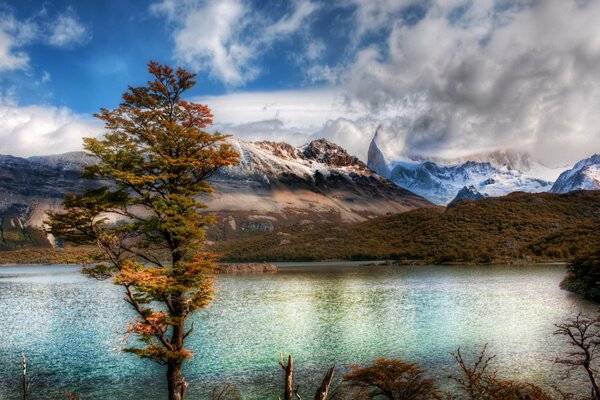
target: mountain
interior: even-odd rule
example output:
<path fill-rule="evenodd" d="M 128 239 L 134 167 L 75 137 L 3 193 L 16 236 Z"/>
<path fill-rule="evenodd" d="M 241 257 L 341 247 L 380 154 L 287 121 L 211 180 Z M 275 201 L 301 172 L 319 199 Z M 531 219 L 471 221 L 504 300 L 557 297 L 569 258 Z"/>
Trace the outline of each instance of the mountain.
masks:
<path fill-rule="evenodd" d="M 564 193 L 576 190 L 596 190 L 600 189 L 600 154 L 596 154 L 589 158 L 582 160 L 575 164 L 573 168 L 562 173 L 551 188 L 551 192 L 556 193 Z"/>
<path fill-rule="evenodd" d="M 389 177 L 390 173 L 390 169 L 386 160 L 385 156 L 383 152 L 380 148 L 377 141 L 382 127 L 380 126 L 376 131 L 374 136 L 370 143 L 368 151 L 368 166 L 374 171 L 378 174 L 382 176 Z"/>
<path fill-rule="evenodd" d="M 202 198 L 211 213 L 216 214 L 217 224 L 211 227 L 209 237 L 213 239 L 229 238 L 273 230 L 282 226 L 309 226 L 316 223 L 344 224 L 361 221 L 391 213 L 397 213 L 432 205 L 427 200 L 399 187 L 389 180 L 376 174 L 357 158 L 350 155 L 341 147 L 324 140 L 316 140 L 304 146 L 294 147 L 285 143 L 262 142 L 252 143 L 230 138 L 231 143 L 241 156 L 241 163 L 237 166 L 224 168 L 210 179 L 216 191 Z M 32 240 L 30 232 L 32 227 L 41 227 L 46 210 L 58 207 L 66 193 L 81 193 L 85 188 L 98 184 L 79 177 L 84 166 L 94 162 L 94 158 L 81 152 L 50 156 L 23 158 L 0 155 L 0 246 L 34 245 L 49 245 L 47 240 L 36 235 Z"/>
<path fill-rule="evenodd" d="M 498 168 L 493 166 L 488 162 L 480 162 L 470 161 L 460 164 L 446 166 L 427 161 L 422 163 L 398 162 L 390 172 L 389 178 L 398 185 L 422 196 L 437 204 L 448 204 L 464 186 L 473 186 L 477 191 L 490 196 L 501 196 L 515 191 L 536 192 L 543 192 L 549 190 L 552 183 L 541 179 L 531 177 L 517 170 L 512 170 L 505 166 Z"/>
<path fill-rule="evenodd" d="M 448 208 L 436 207 L 422 208 L 404 213 L 381 217 L 343 227 L 331 225 L 308 231 L 285 230 L 215 244 L 214 250 L 224 255 L 224 259 L 231 261 L 283 261 L 353 259 L 372 260 L 393 259 L 408 263 L 440 263 L 447 262 L 486 263 L 493 262 L 500 263 L 544 261 L 567 261 L 600 246 L 600 234 L 597 226 L 600 219 L 600 191 L 577 191 L 564 194 L 519 192 L 500 197 L 490 197 L 476 201 L 461 201 Z"/>
<path fill-rule="evenodd" d="M 233 236 L 262 231 L 272 231 L 280 227 L 297 225 L 304 226 L 319 223 L 344 224 L 362 221 L 382 215 L 404 212 L 412 209 L 432 205 L 429 201 L 396 185 L 389 180 L 376 174 L 357 158 L 348 154 L 343 148 L 325 140 L 315 140 L 304 146 L 294 147 L 286 143 L 260 142 L 253 143 L 232 139 L 231 143 L 242 157 L 239 165 L 222 169 L 211 179 L 216 193 L 205 199 L 209 209 L 218 215 L 218 224 L 213 227 L 213 236 L 217 238 L 229 238 Z"/>
<path fill-rule="evenodd" d="M 92 157 L 83 152 L 74 152 L 60 155 L 25 158 L 16 157 L 5 155 L 0 155 L 0 248 L 20 246 L 37 247 L 46 247 L 50 245 L 48 238 L 38 229 L 42 224 L 46 216 L 46 210 L 57 208 L 67 192 L 81 192 L 87 187 L 93 186 L 94 183 L 80 179 L 81 171 L 84 165 L 94 162 Z"/>
<path fill-rule="evenodd" d="M 501 196 L 515 191 L 536 192 L 548 191 L 551 187 L 552 181 L 564 169 L 555 169 L 546 167 L 540 163 L 535 161 L 526 153 L 507 151 L 498 151 L 473 155 L 468 157 L 455 159 L 427 158 L 420 156 L 407 156 L 402 160 L 387 162 L 378 140 L 378 131 L 371 141 L 369 151 L 368 166 L 382 175 L 387 177 L 398 185 L 424 197 L 437 204 L 444 205 L 449 203 L 463 187 L 473 186 L 480 193 L 491 196 Z"/>
<path fill-rule="evenodd" d="M 475 187 L 471 185 L 470 187 L 465 186 L 461 189 L 453 200 L 449 203 L 449 207 L 450 206 L 459 201 L 464 200 L 478 200 L 483 199 L 490 196 L 488 196 L 480 193 Z"/>

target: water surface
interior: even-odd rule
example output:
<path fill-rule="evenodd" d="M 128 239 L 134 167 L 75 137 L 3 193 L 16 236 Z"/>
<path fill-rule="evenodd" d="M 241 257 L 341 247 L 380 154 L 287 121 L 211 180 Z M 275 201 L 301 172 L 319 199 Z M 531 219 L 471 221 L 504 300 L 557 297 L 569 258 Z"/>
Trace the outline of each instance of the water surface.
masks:
<path fill-rule="evenodd" d="M 197 328 L 188 345 L 197 355 L 186 366 L 186 377 L 190 383 L 190 399 L 202 398 L 210 387 L 232 381 L 249 398 L 277 398 L 282 373 L 277 363 L 280 354 L 294 354 L 298 368 L 298 378 L 307 398 L 328 366 L 367 362 L 377 357 L 396 357 L 418 362 L 440 376 L 446 376 L 454 370 L 450 352 L 461 346 L 468 355 L 475 352 L 486 342 L 497 356 L 496 365 L 505 377 L 531 380 L 541 384 L 561 382 L 565 370 L 552 362 L 565 348 L 563 338 L 552 335 L 554 324 L 581 310 L 593 313 L 595 306 L 559 289 L 558 285 L 564 274 L 564 266 L 516 266 L 444 267 L 436 266 L 366 267 L 353 263 L 282 264 L 278 274 L 223 275 L 218 279 L 218 298 L 208 310 L 195 317 Z M 75 391 L 87 399 L 161 399 L 165 398 L 162 367 L 121 352 L 123 326 L 132 315 L 123 301 L 121 289 L 108 283 L 85 278 L 73 266 L 21 266 L 0 268 L 0 399 L 20 399 L 20 352 L 27 352 L 34 381 L 34 399 L 42 399 L 60 391 Z M 572 388 L 582 384 L 574 375 L 569 382 Z"/>

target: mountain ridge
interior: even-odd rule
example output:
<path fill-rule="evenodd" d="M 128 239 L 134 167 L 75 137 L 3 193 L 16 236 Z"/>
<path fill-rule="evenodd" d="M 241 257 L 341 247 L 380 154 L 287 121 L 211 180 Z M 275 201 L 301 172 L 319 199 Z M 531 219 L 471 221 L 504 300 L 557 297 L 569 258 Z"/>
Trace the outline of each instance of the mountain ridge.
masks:
<path fill-rule="evenodd" d="M 209 228 L 209 237 L 219 239 L 271 231 L 281 226 L 308 225 L 323 221 L 338 224 L 362 221 L 389 213 L 397 213 L 432 204 L 427 200 L 400 187 L 373 172 L 358 158 L 349 154 L 341 147 L 323 139 L 313 141 L 303 146 L 295 147 L 286 143 L 264 142 L 251 143 L 230 137 L 229 142 L 240 154 L 240 165 L 220 169 L 210 180 L 216 191 L 201 198 L 207 205 L 209 212 L 215 214 L 218 222 Z M 47 209 L 57 209 L 66 193 L 80 193 L 86 188 L 99 183 L 81 178 L 82 168 L 94 160 L 81 151 L 56 155 L 25 158 L 0 155 L 0 225 L 6 219 L 6 230 L 14 230 L 16 237 L 23 237 L 19 227 L 41 227 Z"/>
<path fill-rule="evenodd" d="M 535 193 L 547 191 L 551 188 L 553 181 L 564 168 L 552 169 L 533 159 L 528 153 L 509 150 L 499 150 L 451 159 L 410 155 L 389 162 L 378 141 L 382 127 L 378 127 L 372 139 L 369 150 L 367 163 L 369 167 L 401 186 L 428 199 L 438 205 L 447 205 L 455 198 L 463 187 L 474 186 L 478 192 L 492 196 L 501 196 L 517 191 L 522 191 Z"/>
<path fill-rule="evenodd" d="M 600 189 L 600 154 L 595 154 L 590 157 L 579 161 L 570 169 L 561 174 L 553 185 L 550 191 L 554 193 L 563 193 L 575 190 L 596 190 Z"/>

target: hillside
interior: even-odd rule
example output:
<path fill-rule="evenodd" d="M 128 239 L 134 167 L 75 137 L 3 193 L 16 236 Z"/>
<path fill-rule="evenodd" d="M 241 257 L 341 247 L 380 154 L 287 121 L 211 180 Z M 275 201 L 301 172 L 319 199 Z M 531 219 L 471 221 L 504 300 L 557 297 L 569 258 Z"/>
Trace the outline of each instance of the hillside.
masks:
<path fill-rule="evenodd" d="M 580 191 L 563 194 L 541 193 L 537 194 L 515 193 L 502 197 L 492 197 L 480 200 L 463 200 L 446 209 L 439 207 L 424 208 L 400 214 L 378 218 L 346 227 L 338 226 L 287 230 L 249 238 L 215 243 L 213 249 L 222 253 L 225 260 L 314 260 L 337 259 L 397 259 L 407 262 L 518 262 L 560 260 L 568 260 L 591 247 L 600 245 L 600 236 L 596 228 L 600 220 L 600 191 Z"/>

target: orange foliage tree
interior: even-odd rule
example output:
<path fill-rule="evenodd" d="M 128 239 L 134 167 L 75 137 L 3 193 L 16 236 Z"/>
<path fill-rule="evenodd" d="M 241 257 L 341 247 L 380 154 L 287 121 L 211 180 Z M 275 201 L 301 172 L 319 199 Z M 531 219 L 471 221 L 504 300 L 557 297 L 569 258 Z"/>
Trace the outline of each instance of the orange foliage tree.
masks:
<path fill-rule="evenodd" d="M 213 295 L 213 280 L 208 274 L 214 266 L 214 258 L 202 249 L 206 225 L 212 222 L 211 217 L 200 212 L 207 207 L 199 201 L 198 196 L 212 190 L 206 180 L 219 168 L 237 163 L 239 155 L 224 141 L 225 135 L 206 133 L 203 128 L 212 123 L 212 116 L 208 106 L 186 102 L 181 95 L 195 84 L 194 75 L 181 68 L 176 70 L 156 62 L 149 62 L 148 71 L 155 78 L 142 87 L 129 87 L 119 107 L 113 110 L 103 109 L 95 116 L 104 121 L 107 132 L 100 139 L 84 138 L 84 148 L 96 157 L 97 163 L 86 168 L 83 176 L 103 182 L 103 187 L 87 190 L 81 195 L 68 195 L 63 202 L 64 211 L 50 214 L 48 223 L 50 233 L 75 243 L 96 243 L 105 255 L 106 262 L 85 268 L 83 273 L 96 278 L 112 278 L 114 283 L 124 288 L 126 300 L 137 314 L 137 319 L 127 325 L 127 335 L 140 339 L 140 343 L 124 350 L 166 366 L 169 400 L 184 400 L 187 384 L 182 375 L 182 363 L 193 355 L 185 346 L 185 341 L 195 327 L 187 322 L 191 314 L 209 305 Z"/>

